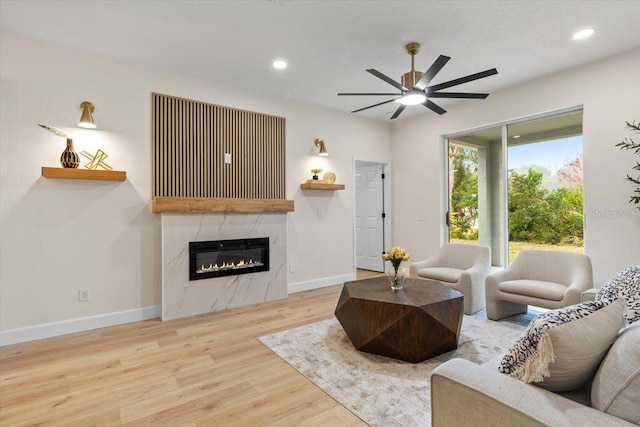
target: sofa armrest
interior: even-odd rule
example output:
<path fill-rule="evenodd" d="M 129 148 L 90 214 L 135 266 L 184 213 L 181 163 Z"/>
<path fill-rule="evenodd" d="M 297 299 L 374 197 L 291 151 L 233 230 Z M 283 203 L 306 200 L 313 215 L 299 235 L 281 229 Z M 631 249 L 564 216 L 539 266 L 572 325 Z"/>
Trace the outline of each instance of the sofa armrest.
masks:
<path fill-rule="evenodd" d="M 598 291 L 599 291 L 599 288 L 592 288 L 584 291 L 581 295 L 581 301 L 584 302 L 591 301 L 595 301 L 596 296 Z"/>
<path fill-rule="evenodd" d="M 518 269 L 510 266 L 502 270 L 491 273 L 486 276 L 486 283 L 490 283 L 494 286 L 497 287 L 498 284 L 506 281 L 515 280 L 522 278 L 522 272 Z"/>
<path fill-rule="evenodd" d="M 418 269 L 435 267 L 440 266 L 440 260 L 438 256 L 435 256 L 422 261 L 413 262 L 410 266 L 410 277 L 416 278 Z"/>
<path fill-rule="evenodd" d="M 490 273 L 491 269 L 490 265 L 488 266 L 482 263 L 476 263 L 471 267 L 463 271 L 463 274 L 467 274 L 473 281 L 479 281 L 483 287 L 484 285 L 484 280 L 489 273 Z"/>
<path fill-rule="evenodd" d="M 574 426 L 579 425 L 618 426 L 632 426 L 633 424 L 573 401 L 544 389 L 531 385 L 463 359 L 453 359 L 434 369 L 431 378 L 432 427 L 454 427 L 458 426 L 491 427 L 501 425 L 534 426 Z"/>

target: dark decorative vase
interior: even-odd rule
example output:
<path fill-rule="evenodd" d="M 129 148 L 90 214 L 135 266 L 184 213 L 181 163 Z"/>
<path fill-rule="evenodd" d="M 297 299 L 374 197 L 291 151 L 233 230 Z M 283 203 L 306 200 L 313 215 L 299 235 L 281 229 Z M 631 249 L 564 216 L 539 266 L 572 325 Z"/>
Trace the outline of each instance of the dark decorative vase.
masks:
<path fill-rule="evenodd" d="M 315 175 L 315 173 L 312 177 L 313 180 L 318 180 L 318 175 Z"/>
<path fill-rule="evenodd" d="M 67 139 L 67 146 L 61 155 L 60 159 L 61 165 L 65 168 L 78 168 L 79 164 L 79 155 L 74 151 L 72 139 Z"/>

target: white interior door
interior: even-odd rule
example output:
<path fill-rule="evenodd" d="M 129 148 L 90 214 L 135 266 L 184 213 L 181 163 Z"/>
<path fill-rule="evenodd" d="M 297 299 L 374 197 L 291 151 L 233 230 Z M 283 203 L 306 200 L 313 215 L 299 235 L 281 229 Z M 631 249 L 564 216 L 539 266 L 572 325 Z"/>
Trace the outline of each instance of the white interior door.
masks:
<path fill-rule="evenodd" d="M 379 164 L 372 165 L 357 165 L 355 177 L 356 191 L 356 268 L 384 272 L 384 262 L 381 257 L 384 250 L 384 243 L 383 214 L 384 210 L 383 195 L 383 165 Z"/>

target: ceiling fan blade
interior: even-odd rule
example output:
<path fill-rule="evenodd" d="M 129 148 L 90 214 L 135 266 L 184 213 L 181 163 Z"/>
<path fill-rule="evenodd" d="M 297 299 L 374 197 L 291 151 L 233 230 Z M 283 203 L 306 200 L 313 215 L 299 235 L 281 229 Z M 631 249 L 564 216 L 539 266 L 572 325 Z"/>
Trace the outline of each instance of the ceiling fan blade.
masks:
<path fill-rule="evenodd" d="M 431 92 L 435 92 L 439 90 L 448 88 L 452 86 L 458 85 L 479 79 L 487 77 L 493 75 L 498 74 L 497 70 L 495 68 L 487 70 L 453 80 L 432 86 L 426 88 Z"/>
<path fill-rule="evenodd" d="M 416 87 L 422 90 L 424 90 L 426 86 L 444 66 L 451 58 L 443 55 L 440 55 L 427 71 L 423 75 L 417 83 L 416 82 Z"/>
<path fill-rule="evenodd" d="M 385 75 L 374 69 L 367 69 L 366 71 L 381 79 L 402 91 L 408 91 L 408 88 L 404 87 L 404 86 Z"/>
<path fill-rule="evenodd" d="M 422 105 L 423 105 L 428 108 L 440 115 L 441 115 L 447 112 L 445 110 L 436 104 L 431 101 L 427 99 Z"/>
<path fill-rule="evenodd" d="M 486 99 L 490 94 L 474 93 L 452 92 L 437 92 L 431 93 L 427 92 L 427 97 L 432 98 L 454 98 L 477 99 Z"/>
<path fill-rule="evenodd" d="M 372 108 L 381 105 L 386 104 L 400 98 L 400 97 L 396 98 L 395 98 L 382 102 L 372 105 L 362 108 L 361 108 L 350 112 L 353 113 L 359 112 L 370 108 Z"/>
<path fill-rule="evenodd" d="M 392 120 L 398 117 L 406 107 L 406 105 L 402 104 L 401 104 L 391 117 L 390 119 Z"/>
<path fill-rule="evenodd" d="M 403 94 L 401 93 L 339 93 L 336 95 L 341 96 L 400 96 Z"/>

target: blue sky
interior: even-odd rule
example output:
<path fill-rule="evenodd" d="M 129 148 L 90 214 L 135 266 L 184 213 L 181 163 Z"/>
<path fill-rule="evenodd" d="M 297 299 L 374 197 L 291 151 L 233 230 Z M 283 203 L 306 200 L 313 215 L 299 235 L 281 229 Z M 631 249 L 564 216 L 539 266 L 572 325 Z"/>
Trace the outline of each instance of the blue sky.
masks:
<path fill-rule="evenodd" d="M 565 164 L 582 154 L 582 135 L 578 136 L 543 142 L 521 145 L 508 148 L 508 169 L 518 169 L 523 166 L 537 165 L 546 167 L 554 173 Z"/>

